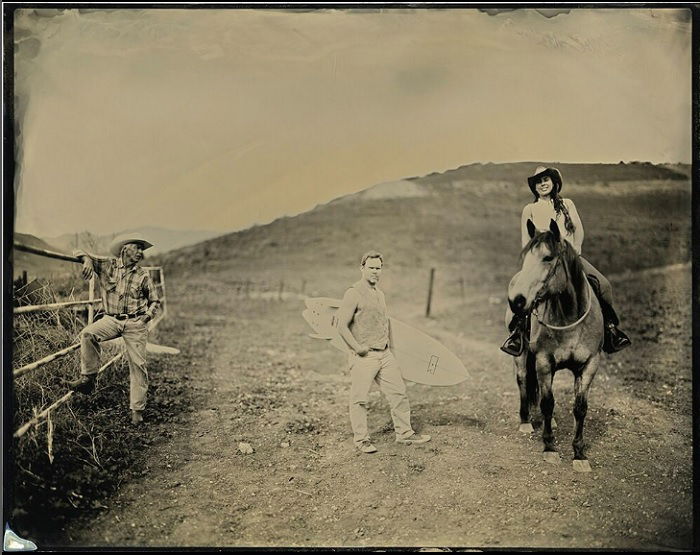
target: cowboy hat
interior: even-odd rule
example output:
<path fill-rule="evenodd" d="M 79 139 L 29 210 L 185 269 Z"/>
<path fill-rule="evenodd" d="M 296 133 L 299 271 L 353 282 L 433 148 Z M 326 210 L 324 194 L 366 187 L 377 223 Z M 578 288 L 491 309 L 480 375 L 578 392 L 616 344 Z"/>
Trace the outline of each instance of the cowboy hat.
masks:
<path fill-rule="evenodd" d="M 542 166 L 538 166 L 533 175 L 527 178 L 529 187 L 535 196 L 539 196 L 536 191 L 536 184 L 541 177 L 550 176 L 554 184 L 555 194 L 557 194 L 561 191 L 562 185 L 562 178 L 558 169 L 554 168 L 550 168 Z"/>
<path fill-rule="evenodd" d="M 113 256 L 118 257 L 120 256 L 122 247 L 126 244 L 133 243 L 141 244 L 144 250 L 153 246 L 149 241 L 145 240 L 141 234 L 137 232 L 132 232 L 120 235 L 114 238 L 109 247 L 109 251 Z"/>

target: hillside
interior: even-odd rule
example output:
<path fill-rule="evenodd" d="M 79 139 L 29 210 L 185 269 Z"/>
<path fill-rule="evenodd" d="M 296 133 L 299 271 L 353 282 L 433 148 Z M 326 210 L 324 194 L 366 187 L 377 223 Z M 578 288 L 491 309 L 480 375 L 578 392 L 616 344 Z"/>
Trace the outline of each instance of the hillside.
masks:
<path fill-rule="evenodd" d="M 552 162 L 520 162 L 506 164 L 480 163 L 465 165 L 458 168 L 441 173 L 434 173 L 427 176 L 410 178 L 411 180 L 424 184 L 439 184 L 463 181 L 496 181 L 514 183 L 523 183 L 525 179 L 536 167 L 540 165 L 557 167 L 562 174 L 564 182 L 569 184 L 578 183 L 603 183 L 660 180 L 672 180 L 679 181 L 688 179 L 690 165 L 680 166 L 654 165 L 648 162 L 638 162 L 611 164 L 576 164 Z"/>
<path fill-rule="evenodd" d="M 463 286 L 501 290 L 515 271 L 520 245 L 520 216 L 522 207 L 533 198 L 522 177 L 532 171 L 533 163 L 471 165 L 452 172 L 378 186 L 318 207 L 306 213 L 216 238 L 163 255 L 162 259 L 169 273 L 205 272 L 225 282 L 234 279 L 284 280 L 291 288 L 306 284 L 311 292 L 341 295 L 344 285 L 356 279 L 359 255 L 373 247 L 386 254 L 386 287 L 395 282 L 406 299 L 420 292 L 413 289 L 413 280 L 426 283 L 430 267 L 438 268 L 438 277 L 454 286 L 468 268 L 478 277 Z M 574 199 L 585 226 L 584 254 L 603 272 L 618 272 L 688 261 L 690 238 L 690 182 L 676 172 L 647 164 L 603 165 L 570 165 L 562 165 L 564 174 L 573 176 L 574 183 L 565 182 L 563 194 Z M 450 177 L 458 174 L 464 179 L 467 174 L 473 181 L 456 186 Z M 600 182 L 601 175 L 610 180 L 607 185 Z M 411 184 L 407 195 L 401 184 Z M 641 180 L 631 180 L 633 176 L 645 177 Z M 520 180 L 508 181 L 519 174 Z"/>

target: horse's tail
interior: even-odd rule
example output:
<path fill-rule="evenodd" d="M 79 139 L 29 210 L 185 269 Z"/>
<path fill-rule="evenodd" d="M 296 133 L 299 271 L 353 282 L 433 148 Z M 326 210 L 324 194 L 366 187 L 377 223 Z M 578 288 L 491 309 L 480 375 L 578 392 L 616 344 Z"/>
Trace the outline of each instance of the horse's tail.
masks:
<path fill-rule="evenodd" d="M 525 381 L 527 398 L 530 406 L 537 406 L 539 403 L 539 394 L 540 390 L 538 381 L 534 354 L 528 350 L 525 363 L 526 369 Z"/>

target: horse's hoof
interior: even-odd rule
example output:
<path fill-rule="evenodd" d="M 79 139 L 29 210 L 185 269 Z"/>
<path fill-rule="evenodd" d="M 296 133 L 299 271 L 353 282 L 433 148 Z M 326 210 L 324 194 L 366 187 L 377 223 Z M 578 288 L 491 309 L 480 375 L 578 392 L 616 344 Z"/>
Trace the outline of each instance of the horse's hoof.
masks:
<path fill-rule="evenodd" d="M 584 459 L 578 460 L 580 459 L 573 459 L 573 467 L 574 471 L 581 472 L 591 472 L 592 470 L 589 461 Z"/>
<path fill-rule="evenodd" d="M 520 432 L 524 434 L 530 434 L 534 432 L 534 429 L 531 423 L 521 423 L 519 427 L 519 432 Z"/>
<path fill-rule="evenodd" d="M 551 464 L 560 464 L 561 460 L 559 453 L 555 451 L 546 451 L 543 453 L 543 457 L 545 461 Z"/>

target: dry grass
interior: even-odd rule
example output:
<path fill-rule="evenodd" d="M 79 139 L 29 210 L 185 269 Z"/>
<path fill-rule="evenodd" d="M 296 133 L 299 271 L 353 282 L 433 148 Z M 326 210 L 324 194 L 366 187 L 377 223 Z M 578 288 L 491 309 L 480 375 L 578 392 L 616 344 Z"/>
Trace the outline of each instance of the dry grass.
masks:
<path fill-rule="evenodd" d="M 162 431 L 137 429 L 130 425 L 128 405 L 128 370 L 126 361 L 120 360 L 99 375 L 95 392 L 89 396 L 76 394 L 20 438 L 13 438 L 11 449 L 11 466 L 10 497 L 13 501 L 10 517 L 14 530 L 42 544 L 60 539 L 65 521 L 105 508 L 111 495 L 124 480 L 141 471 L 142 456 L 147 446 L 162 436 Z M 86 323 L 86 314 L 64 310 L 15 315 L 13 324 L 13 364 L 14 370 L 78 342 L 78 333 Z M 13 380 L 11 397 L 12 425 L 15 430 L 69 391 L 65 382 L 79 375 L 79 349 Z M 146 416 L 152 424 L 169 422 L 186 412 L 192 398 L 180 381 L 172 378 L 171 368 L 161 369 L 161 360 L 149 361 L 149 369 L 152 373 L 151 390 Z M 67 278 L 58 284 L 43 283 L 36 291 L 50 302 L 86 298 L 76 278 Z M 115 355 L 121 346 L 117 343 L 103 347 L 103 362 Z M 14 299 L 27 305 L 26 289 L 19 288 Z"/>

